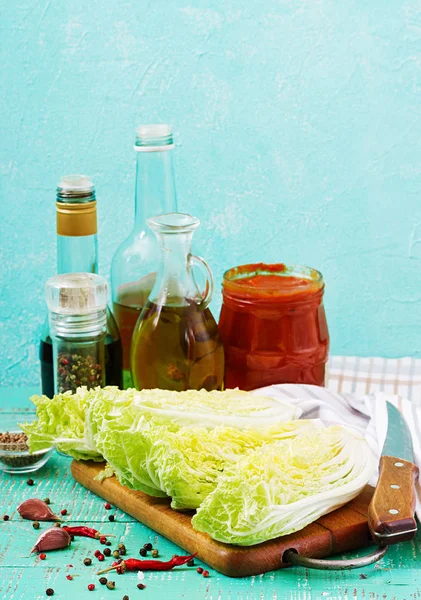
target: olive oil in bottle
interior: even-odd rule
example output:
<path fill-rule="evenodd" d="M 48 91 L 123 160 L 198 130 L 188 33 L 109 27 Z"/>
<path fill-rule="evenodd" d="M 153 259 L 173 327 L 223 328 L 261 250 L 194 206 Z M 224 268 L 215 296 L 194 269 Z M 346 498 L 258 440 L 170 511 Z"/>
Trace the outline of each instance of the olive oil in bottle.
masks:
<path fill-rule="evenodd" d="M 131 367 L 134 384 L 139 389 L 159 388 L 178 391 L 193 389 L 219 390 L 223 388 L 224 366 L 224 353 L 216 322 L 208 306 L 213 292 L 213 279 L 209 268 L 204 260 L 190 253 L 193 233 L 199 222 L 196 218 L 178 212 L 154 217 L 148 220 L 149 225 L 156 235 L 161 252 L 160 266 L 153 290 L 137 322 L 133 335 L 131 354 Z M 193 274 L 193 267 L 199 268 L 204 272 L 207 280 L 206 291 L 203 295 L 197 287 Z"/>
<path fill-rule="evenodd" d="M 128 238 L 121 243 L 113 258 L 111 269 L 113 308 L 122 341 L 123 359 L 123 384 L 125 389 L 133 386 L 130 370 L 130 353 L 133 331 L 139 316 L 147 301 L 155 282 L 159 256 L 159 252 L 156 238 L 147 226 L 146 220 L 155 215 L 176 211 L 177 207 L 174 174 L 172 158 L 174 146 L 172 128 L 167 124 L 150 125 L 140 125 L 136 131 L 135 149 L 136 153 L 135 218 L 134 227 Z"/>

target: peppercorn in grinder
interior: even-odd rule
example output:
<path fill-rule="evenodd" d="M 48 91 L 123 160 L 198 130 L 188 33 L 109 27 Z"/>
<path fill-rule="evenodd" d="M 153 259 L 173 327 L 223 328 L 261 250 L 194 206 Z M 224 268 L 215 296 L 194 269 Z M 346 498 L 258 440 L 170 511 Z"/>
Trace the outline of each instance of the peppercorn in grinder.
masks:
<path fill-rule="evenodd" d="M 54 276 L 46 282 L 46 299 L 49 311 L 49 325 L 53 348 L 54 390 L 56 395 L 70 390 L 73 394 L 81 385 L 88 388 L 103 387 L 105 383 L 105 352 L 107 289 L 107 282 L 102 276 L 90 273 L 71 273 Z"/>

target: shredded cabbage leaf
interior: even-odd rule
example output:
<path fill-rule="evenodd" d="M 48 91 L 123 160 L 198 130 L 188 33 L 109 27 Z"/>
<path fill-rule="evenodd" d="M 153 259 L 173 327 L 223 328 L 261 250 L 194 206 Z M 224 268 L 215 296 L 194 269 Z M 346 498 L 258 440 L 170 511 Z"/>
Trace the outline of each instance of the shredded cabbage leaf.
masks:
<path fill-rule="evenodd" d="M 215 490 L 207 496 L 192 519 L 193 528 L 205 532 L 218 541 L 239 545 L 253 545 L 300 530 L 321 516 L 341 506 L 356 496 L 368 482 L 375 465 L 372 453 L 367 443 L 359 433 L 341 426 L 332 426 L 286 440 L 276 441 L 247 454 L 226 468 L 219 478 Z"/>

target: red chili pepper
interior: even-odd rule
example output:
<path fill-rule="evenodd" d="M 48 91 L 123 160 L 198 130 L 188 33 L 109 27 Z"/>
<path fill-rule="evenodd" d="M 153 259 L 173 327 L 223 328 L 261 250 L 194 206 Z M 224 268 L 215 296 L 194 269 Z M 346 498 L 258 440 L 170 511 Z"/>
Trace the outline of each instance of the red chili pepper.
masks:
<path fill-rule="evenodd" d="M 102 538 L 106 540 L 107 536 L 110 537 L 115 537 L 108 534 L 100 534 L 96 529 L 84 526 L 63 526 L 62 529 L 66 530 L 70 535 L 77 536 L 82 536 L 91 538 L 98 539 Z"/>
<path fill-rule="evenodd" d="M 96 535 L 98 532 L 94 529 L 89 527 L 83 526 L 76 526 L 72 527 L 68 526 L 64 526 L 61 528 L 65 530 L 70 534 L 76 536 L 81 536 L 93 538 L 95 539 Z"/>
<path fill-rule="evenodd" d="M 146 560 L 142 560 L 131 558 L 121 561 L 120 563 L 114 564 L 110 567 L 97 573 L 99 575 L 115 569 L 119 572 L 130 571 L 137 571 L 139 570 L 144 571 L 148 570 L 153 571 L 164 571 L 171 570 L 175 567 L 184 565 L 190 560 L 195 557 L 197 553 L 187 556 L 174 556 L 170 561 Z"/>

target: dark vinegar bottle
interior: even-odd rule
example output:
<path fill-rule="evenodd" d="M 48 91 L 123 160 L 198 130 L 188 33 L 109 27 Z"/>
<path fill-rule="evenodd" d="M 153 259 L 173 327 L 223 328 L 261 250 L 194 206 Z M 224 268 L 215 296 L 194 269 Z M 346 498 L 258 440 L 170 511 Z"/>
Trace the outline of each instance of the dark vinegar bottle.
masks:
<path fill-rule="evenodd" d="M 58 274 L 81 272 L 88 273 L 98 273 L 98 265 L 97 216 L 95 189 L 89 178 L 83 175 L 70 175 L 62 178 L 57 189 L 56 213 L 57 217 L 57 266 Z M 107 307 L 107 330 L 105 342 L 105 384 L 122 387 L 122 356 L 121 343 L 117 326 L 111 311 Z M 44 395 L 50 397 L 54 396 L 54 381 L 52 344 L 47 320 L 40 340 L 39 353 L 41 373 L 41 388 Z"/>

